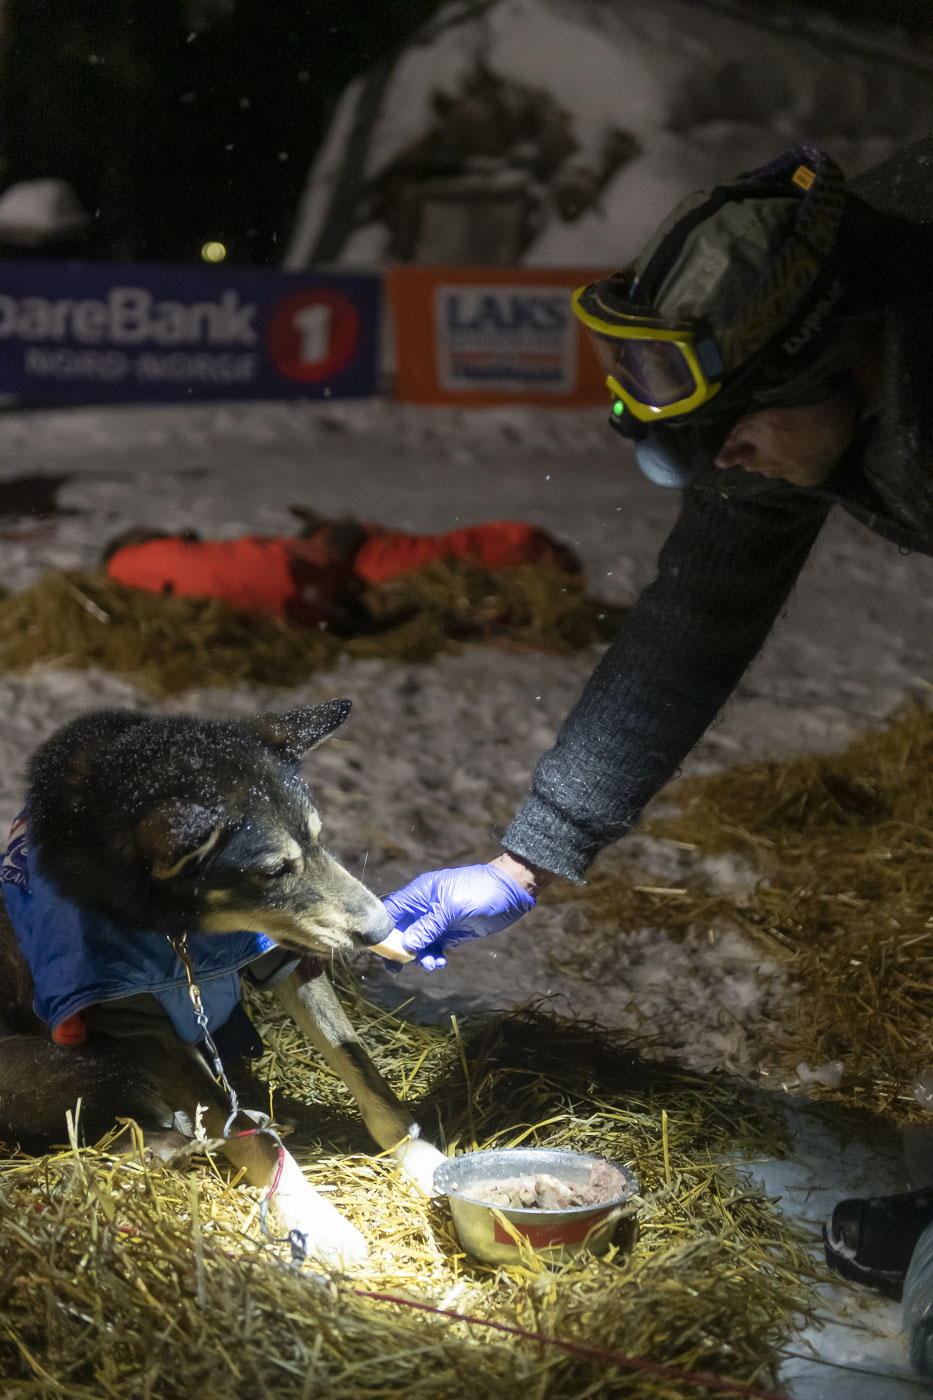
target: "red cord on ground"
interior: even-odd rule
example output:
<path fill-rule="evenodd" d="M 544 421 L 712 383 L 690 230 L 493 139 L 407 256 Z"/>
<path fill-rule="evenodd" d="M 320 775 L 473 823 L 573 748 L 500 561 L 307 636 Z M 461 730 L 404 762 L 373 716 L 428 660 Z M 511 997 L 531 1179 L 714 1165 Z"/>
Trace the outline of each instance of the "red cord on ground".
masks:
<path fill-rule="evenodd" d="M 351 1289 L 355 1295 L 376 1301 L 393 1303 L 473 1325 L 484 1327 L 579 1354 L 630 1370 L 662 1376 L 668 1379 L 679 1380 L 698 1386 L 729 1392 L 746 1397 L 750 1400 L 791 1400 L 785 1393 L 768 1390 L 703 1371 L 693 1371 L 656 1362 L 644 1357 L 630 1356 L 581 1342 L 560 1339 L 519 1327 L 418 1302 L 398 1295 Z"/>

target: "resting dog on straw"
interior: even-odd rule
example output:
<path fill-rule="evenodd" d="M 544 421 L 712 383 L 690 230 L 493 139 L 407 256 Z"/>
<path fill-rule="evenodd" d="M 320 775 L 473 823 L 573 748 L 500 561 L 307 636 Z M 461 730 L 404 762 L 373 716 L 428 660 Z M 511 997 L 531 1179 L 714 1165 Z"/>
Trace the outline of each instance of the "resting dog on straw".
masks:
<path fill-rule="evenodd" d="M 28 767 L 27 807 L 15 824 L 2 869 L 4 904 L 0 920 L 0 1138 L 39 1150 L 66 1138 L 66 1116 L 80 1098 L 82 1135 L 94 1141 L 120 1118 L 136 1119 L 152 1152 L 167 1156 L 202 1124 L 250 1184 L 264 1190 L 283 1230 L 301 1232 L 307 1251 L 330 1266 L 357 1262 L 368 1253 L 364 1237 L 313 1189 L 263 1116 L 240 1110 L 222 1068 L 223 1063 L 262 1046 L 240 1002 L 239 968 L 276 991 L 286 1009 L 355 1096 L 371 1134 L 427 1192 L 441 1154 L 424 1140 L 370 1060 L 343 1012 L 324 970 L 325 957 L 370 947 L 391 958 L 392 924 L 380 901 L 331 857 L 320 843 L 321 821 L 298 764 L 348 717 L 350 701 L 336 700 L 238 723 L 181 716 L 151 717 L 128 711 L 96 711 L 67 724 L 38 749 Z"/>

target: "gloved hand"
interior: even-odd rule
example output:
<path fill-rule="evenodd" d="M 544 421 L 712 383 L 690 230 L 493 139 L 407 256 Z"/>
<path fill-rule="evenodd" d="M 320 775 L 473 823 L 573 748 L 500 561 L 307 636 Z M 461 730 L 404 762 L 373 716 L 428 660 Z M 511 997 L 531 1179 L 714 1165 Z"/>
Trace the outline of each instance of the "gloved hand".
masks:
<path fill-rule="evenodd" d="M 402 943 L 426 971 L 446 966 L 445 950 L 462 942 L 504 930 L 535 906 L 535 898 L 505 872 L 490 863 L 427 872 L 418 876 L 407 885 L 383 899 L 384 906 L 403 935 Z"/>

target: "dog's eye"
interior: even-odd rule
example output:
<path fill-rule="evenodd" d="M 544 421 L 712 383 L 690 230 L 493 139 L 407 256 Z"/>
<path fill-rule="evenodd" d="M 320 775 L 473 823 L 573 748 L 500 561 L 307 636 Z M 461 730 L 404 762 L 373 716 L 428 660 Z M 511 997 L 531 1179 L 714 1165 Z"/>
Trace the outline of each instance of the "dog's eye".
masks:
<path fill-rule="evenodd" d="M 257 873 L 259 877 L 265 880 L 277 880 L 289 873 L 292 867 L 287 863 L 283 862 L 275 866 L 260 869 Z"/>

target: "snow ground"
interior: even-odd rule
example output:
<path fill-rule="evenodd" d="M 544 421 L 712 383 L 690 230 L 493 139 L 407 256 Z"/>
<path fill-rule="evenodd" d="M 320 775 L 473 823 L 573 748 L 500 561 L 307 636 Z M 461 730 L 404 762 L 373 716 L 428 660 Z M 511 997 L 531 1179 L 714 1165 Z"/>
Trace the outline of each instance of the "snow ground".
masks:
<path fill-rule="evenodd" d="M 249 531 L 294 533 L 293 502 L 424 532 L 509 516 L 538 523 L 576 546 L 586 563 L 591 591 L 625 601 L 651 576 L 656 551 L 676 511 L 677 497 L 645 482 L 605 424 L 603 414 L 504 409 L 474 413 L 364 401 L 353 403 L 83 409 L 0 415 L 0 535 L 4 587 L 21 589 L 46 565 L 92 567 L 105 540 L 136 523 L 229 536 Z M 423 665 L 349 661 L 297 691 L 273 693 L 246 688 L 188 693 L 165 706 L 226 715 L 340 694 L 353 696 L 355 709 L 345 735 L 321 749 L 309 767 L 331 848 L 381 894 L 422 870 L 494 855 L 492 828 L 505 822 L 523 793 L 534 757 L 547 743 L 597 658 L 473 649 Z M 782 973 L 732 933 L 677 945 L 658 928 L 632 936 L 619 966 L 601 965 L 576 909 L 545 905 L 507 934 L 458 949 L 444 973 L 407 968 L 393 978 L 376 958 L 359 965 L 371 996 L 427 1020 L 516 1005 L 546 995 L 559 1010 L 639 1034 L 653 1026 L 656 1050 L 692 1067 L 755 1076 L 761 1032 L 793 992 Z M 933 559 L 904 556 L 844 517 L 832 521 L 799 585 L 796 601 L 722 719 L 695 751 L 689 768 L 709 770 L 748 757 L 841 746 L 858 730 L 883 719 L 905 696 L 929 689 Z M 908 1373 L 898 1309 L 856 1289 L 827 1289 L 825 1330 L 799 1338 L 783 1380 L 794 1400 L 854 1397 L 901 1400 L 920 1392 Z M 790 1213 L 816 1228 L 840 1196 L 902 1189 L 908 1184 L 897 1145 L 843 1141 L 793 1092 L 786 1096 L 795 1149 L 792 1161 L 747 1164 Z M 99 705 L 154 706 L 128 679 L 47 668 L 22 676 L 0 675 L 0 820 L 9 823 L 20 805 L 22 763 L 35 744 L 72 715 Z M 57 497 L 62 514 L 45 520 L 3 514 L 3 481 L 25 476 L 68 476 Z M 676 879 L 680 855 L 673 847 L 642 841 L 640 854 L 657 880 Z M 726 885 L 748 877 L 737 862 L 720 861 L 714 871 Z"/>

